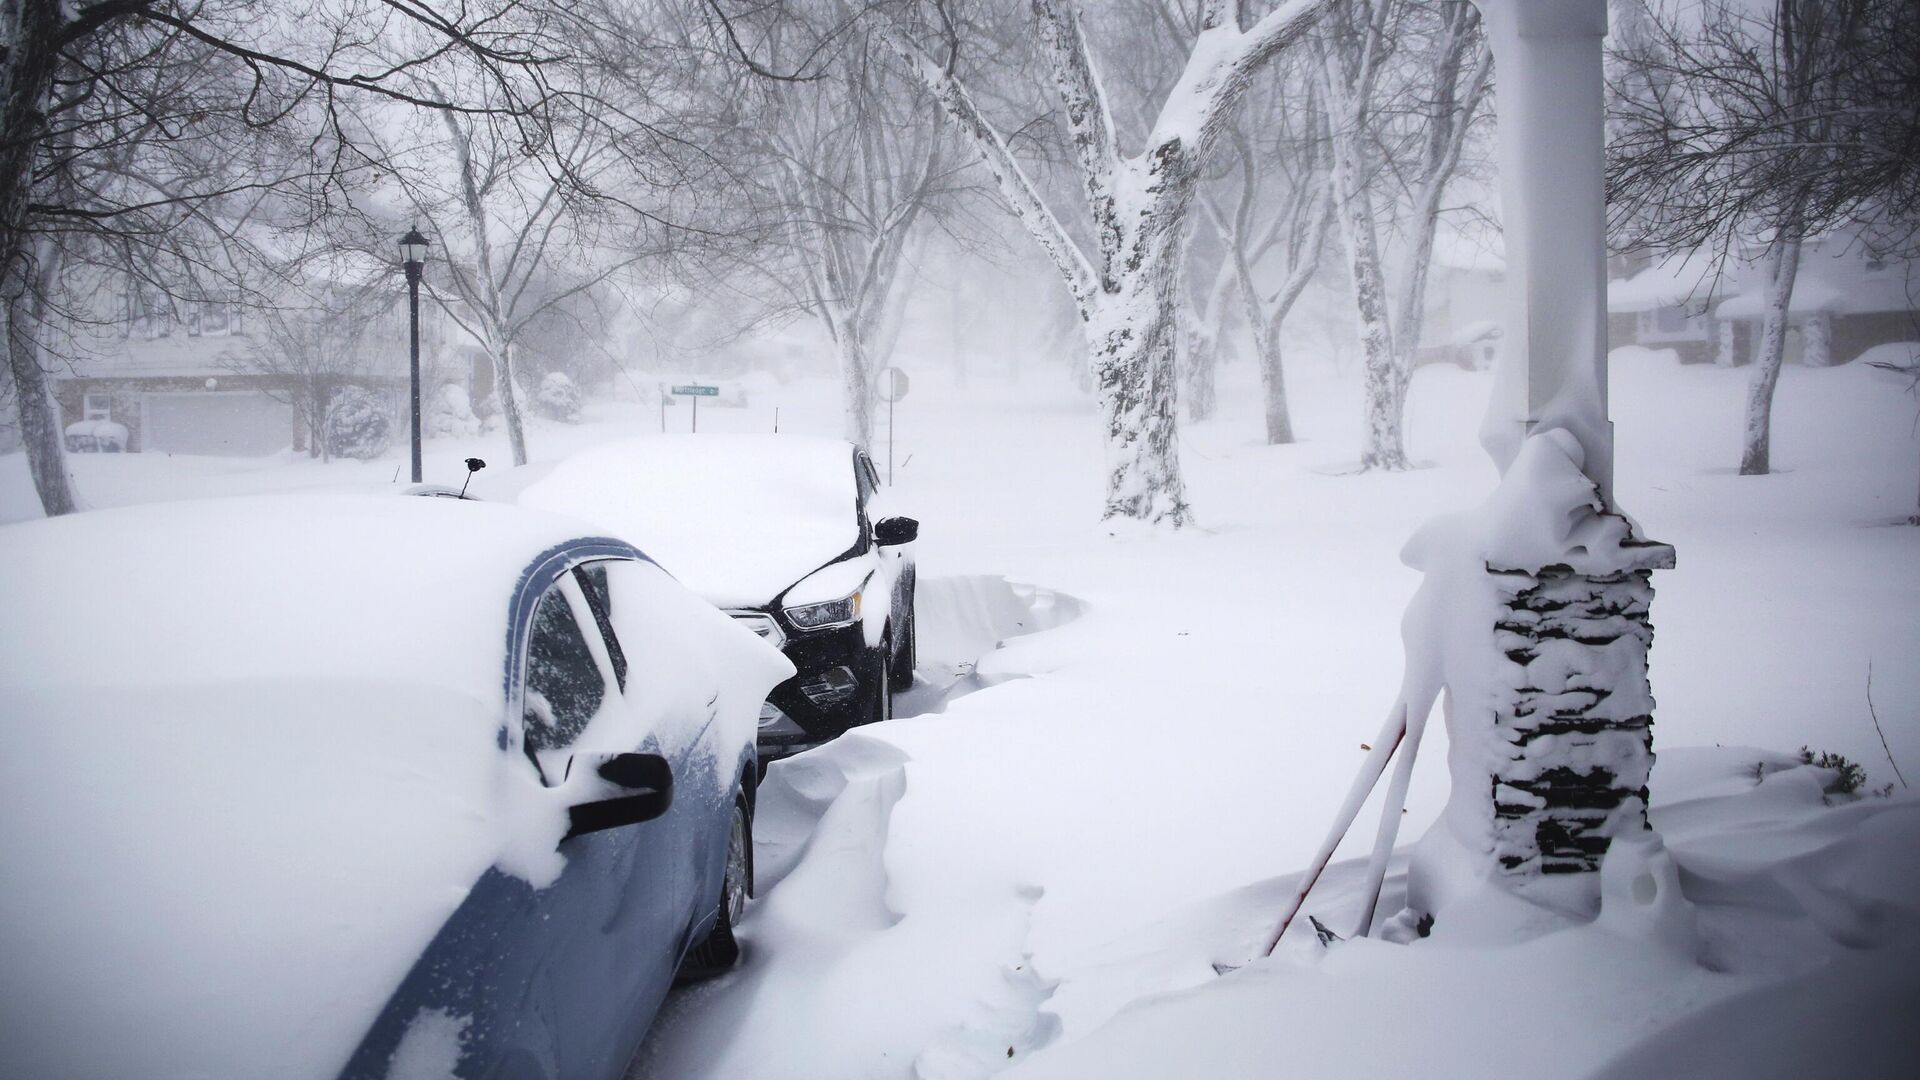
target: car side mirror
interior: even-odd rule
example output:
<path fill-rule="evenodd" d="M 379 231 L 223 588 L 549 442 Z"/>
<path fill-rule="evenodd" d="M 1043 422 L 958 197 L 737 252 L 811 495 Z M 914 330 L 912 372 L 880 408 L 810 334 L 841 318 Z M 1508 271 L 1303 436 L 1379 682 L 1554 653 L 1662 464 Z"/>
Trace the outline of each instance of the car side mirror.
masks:
<path fill-rule="evenodd" d="M 673 778 L 669 763 L 658 753 L 630 753 L 603 755 L 577 754 L 567 767 L 570 775 L 577 766 L 591 764 L 595 769 L 601 790 L 612 789 L 607 797 L 575 804 L 569 808 L 570 826 L 566 839 L 585 834 L 654 820 L 666 813 L 672 804 Z"/>
<path fill-rule="evenodd" d="M 895 546 L 913 542 L 917 537 L 919 524 L 917 520 L 909 517 L 890 517 L 879 520 L 873 527 L 875 542 L 881 546 Z"/>

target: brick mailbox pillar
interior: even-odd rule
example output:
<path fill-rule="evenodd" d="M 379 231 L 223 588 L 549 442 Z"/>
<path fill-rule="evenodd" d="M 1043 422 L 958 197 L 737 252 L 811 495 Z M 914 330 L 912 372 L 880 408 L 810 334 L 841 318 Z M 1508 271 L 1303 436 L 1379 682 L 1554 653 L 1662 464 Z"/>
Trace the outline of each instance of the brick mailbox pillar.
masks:
<path fill-rule="evenodd" d="M 1614 835 L 1646 829 L 1647 785 L 1652 764 L 1652 701 L 1646 664 L 1654 632 L 1648 617 L 1653 595 L 1651 572 L 1673 566 L 1673 549 L 1662 544 L 1639 544 L 1621 550 L 1634 558 L 1616 570 L 1582 573 L 1562 564 L 1527 570 L 1488 568 L 1502 611 L 1493 630 L 1493 645 L 1501 655 L 1491 692 L 1495 761 L 1490 781 L 1492 809 L 1491 854 L 1507 877 L 1594 872 Z"/>

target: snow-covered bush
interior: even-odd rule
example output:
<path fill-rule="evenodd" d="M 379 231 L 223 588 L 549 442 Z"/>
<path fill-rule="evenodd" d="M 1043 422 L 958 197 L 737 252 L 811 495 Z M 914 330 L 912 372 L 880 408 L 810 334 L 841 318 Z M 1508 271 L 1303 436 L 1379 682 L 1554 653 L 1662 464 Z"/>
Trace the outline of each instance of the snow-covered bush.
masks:
<path fill-rule="evenodd" d="M 480 434 L 482 426 L 466 390 L 459 385 L 448 383 L 439 387 L 425 404 L 422 425 L 424 434 L 429 437 L 471 438 Z"/>
<path fill-rule="evenodd" d="M 545 375 L 531 403 L 533 411 L 541 417 L 567 423 L 579 423 L 581 411 L 581 395 L 573 380 L 563 372 L 555 371 Z"/>
<path fill-rule="evenodd" d="M 327 416 L 325 436 L 328 453 L 332 456 L 365 460 L 380 456 L 391 444 L 395 425 L 384 402 L 375 394 L 361 387 L 348 387 L 337 394 Z"/>
<path fill-rule="evenodd" d="M 1865 784 L 1867 776 L 1863 767 L 1845 756 L 1827 751 L 1815 752 L 1803 745 L 1798 752 L 1802 763 L 1831 772 L 1829 778 L 1823 782 L 1823 789 L 1826 795 L 1853 795 Z"/>

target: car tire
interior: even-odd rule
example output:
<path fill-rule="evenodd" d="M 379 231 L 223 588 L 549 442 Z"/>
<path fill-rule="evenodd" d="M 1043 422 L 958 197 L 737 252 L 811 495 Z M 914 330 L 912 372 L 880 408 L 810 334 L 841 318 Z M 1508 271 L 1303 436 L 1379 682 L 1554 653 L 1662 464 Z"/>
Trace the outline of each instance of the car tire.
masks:
<path fill-rule="evenodd" d="M 899 693 L 911 690 L 917 666 L 917 638 L 914 619 L 910 613 L 906 623 L 903 643 L 897 655 L 892 658 L 892 667 L 889 674 L 889 686 L 893 692 Z"/>
<path fill-rule="evenodd" d="M 679 979 L 683 981 L 710 978 L 728 971 L 738 962 L 741 951 L 734 931 L 747 899 L 751 896 L 753 878 L 751 817 L 744 792 L 736 792 L 730 827 L 726 863 L 718 910 L 712 928 L 706 938 L 690 949 L 680 968 Z"/>
<path fill-rule="evenodd" d="M 872 681 L 874 689 L 872 699 L 868 704 L 864 723 L 875 723 L 891 719 L 891 700 L 893 689 L 893 646 L 892 632 L 889 628 L 875 656 L 876 667 Z"/>

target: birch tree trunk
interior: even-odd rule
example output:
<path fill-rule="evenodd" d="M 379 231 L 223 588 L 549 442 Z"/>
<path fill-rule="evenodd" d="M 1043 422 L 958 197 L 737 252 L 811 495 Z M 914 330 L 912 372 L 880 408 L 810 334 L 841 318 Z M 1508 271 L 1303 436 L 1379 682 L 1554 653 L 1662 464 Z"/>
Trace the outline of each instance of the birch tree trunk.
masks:
<path fill-rule="evenodd" d="M 1343 152 L 1337 135 L 1334 172 L 1341 230 L 1348 257 L 1348 270 L 1363 357 L 1363 391 L 1365 434 L 1360 465 L 1365 470 L 1401 471 L 1410 468 L 1403 443 L 1405 374 L 1400 368 L 1389 320 L 1372 200 L 1352 158 L 1353 147 Z"/>
<path fill-rule="evenodd" d="M 10 272 L 5 307 L 8 360 L 15 387 L 22 436 L 31 478 L 47 517 L 69 514 L 81 508 L 72 486 L 65 455 L 60 413 L 42 358 L 45 317 L 48 305 L 45 292 L 57 274 L 62 254 L 55 243 L 43 239 L 19 257 L 18 283 Z"/>
<path fill-rule="evenodd" d="M 451 110 L 443 113 L 460 175 L 461 202 L 473 233 L 476 287 L 482 310 L 479 315 L 486 328 L 482 341 L 494 368 L 495 392 L 499 397 L 514 466 L 526 465 L 528 458 L 523 421 L 519 407 L 515 377 L 513 332 L 506 322 L 508 309 L 496 272 L 489 218 L 474 164 L 471 139 Z"/>
<path fill-rule="evenodd" d="M 50 279 L 49 260 L 58 257 L 51 245 L 42 244 L 36 253 L 27 231 L 28 206 L 32 196 L 35 156 L 46 128 L 44 113 L 57 60 L 56 43 L 67 6 L 56 0 L 11 0 L 0 7 L 0 184 L 0 303 L 5 307 L 8 361 L 15 383 L 16 403 L 29 470 L 45 514 L 55 517 L 78 509 L 66 464 L 59 413 L 41 357 L 41 318 L 45 311 L 44 288 Z"/>
<path fill-rule="evenodd" d="M 1403 441 L 1404 380 L 1390 324 L 1374 207 L 1368 183 L 1368 157 L 1364 124 L 1368 74 L 1350 74 L 1347 68 L 1361 65 L 1357 57 L 1344 62 L 1338 53 L 1341 42 L 1321 43 L 1322 89 L 1332 115 L 1331 132 L 1333 189 L 1340 229 L 1348 259 L 1348 270 L 1363 361 L 1364 438 L 1360 465 L 1363 470 L 1401 471 L 1410 467 Z"/>
<path fill-rule="evenodd" d="M 839 354 L 843 393 L 844 437 L 856 446 L 864 449 L 871 446 L 873 435 L 873 415 L 872 400 L 873 370 L 864 335 L 860 331 L 852 314 L 843 310 L 836 302 L 829 300 L 821 303 L 822 317 L 827 323 Z"/>
<path fill-rule="evenodd" d="M 1189 420 L 1200 421 L 1211 419 L 1217 410 L 1217 375 L 1222 330 L 1228 315 L 1231 293 L 1236 287 L 1231 257 L 1222 260 L 1204 309 L 1188 309 L 1183 321 L 1183 391 Z M 1232 243 L 1231 238 L 1223 237 L 1223 243 Z"/>
<path fill-rule="evenodd" d="M 1104 516 L 1180 526 L 1188 522 L 1190 514 L 1179 464 L 1177 403 L 1178 267 L 1164 259 L 1157 265 L 1143 266 L 1135 288 L 1101 298 L 1083 310 L 1098 401 L 1104 427 L 1107 472 Z"/>
<path fill-rule="evenodd" d="M 1789 230 L 1777 240 L 1771 260 L 1764 327 L 1747 397 L 1742 458 L 1740 468 L 1741 475 L 1767 475 L 1770 471 L 1770 420 L 1772 403 L 1783 360 L 1790 304 L 1796 276 L 1801 239 L 1797 230 Z"/>

